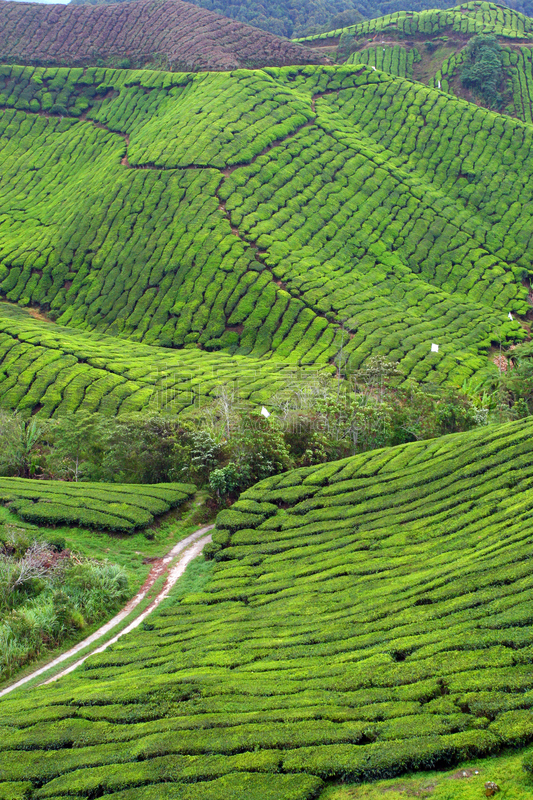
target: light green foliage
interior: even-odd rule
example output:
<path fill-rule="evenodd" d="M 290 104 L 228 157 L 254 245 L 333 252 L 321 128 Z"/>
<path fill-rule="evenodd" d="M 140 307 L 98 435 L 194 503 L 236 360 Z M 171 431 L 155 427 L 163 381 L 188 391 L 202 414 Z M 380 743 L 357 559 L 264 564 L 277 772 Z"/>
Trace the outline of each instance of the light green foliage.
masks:
<path fill-rule="evenodd" d="M 455 769 L 443 772 L 438 770 L 423 773 L 407 775 L 399 778 L 356 785 L 340 785 L 328 787 L 320 796 L 320 800 L 381 800 L 385 797 L 389 800 L 406 800 L 414 796 L 426 797 L 432 800 L 478 800 L 486 796 L 485 783 L 490 781 L 499 785 L 499 792 L 495 795 L 501 800 L 529 800 L 533 791 L 533 780 L 522 770 L 522 753 L 508 753 L 504 755 L 462 763 Z M 523 763 L 530 762 L 533 752 L 533 748 L 527 748 Z"/>
<path fill-rule="evenodd" d="M 382 45 L 372 46 L 353 53 L 346 59 L 346 63 L 361 63 L 400 77 L 413 78 L 413 64 L 417 63 L 420 59 L 420 55 L 416 47 L 406 48 L 398 44 L 391 45 Z"/>
<path fill-rule="evenodd" d="M 291 67 L 251 72 L 187 75 L 97 69 L 79 70 L 1 67 L 5 111 L 0 116 L 3 169 L 0 245 L 0 290 L 10 302 L 39 304 L 70 329 L 57 330 L 35 321 L 31 337 L 20 338 L 21 317 L 1 318 L 4 359 L 3 406 L 42 409 L 42 415 L 84 409 L 137 410 L 148 403 L 163 371 L 171 390 L 183 391 L 183 369 L 190 370 L 210 393 L 218 380 L 204 380 L 212 365 L 233 370 L 235 362 L 218 355 L 210 362 L 208 350 L 263 359 L 261 367 L 249 359 L 249 373 L 261 373 L 257 381 L 243 381 L 253 400 L 278 370 L 272 358 L 288 364 L 329 365 L 341 347 L 341 321 L 350 340 L 343 350 L 355 368 L 375 353 L 398 361 L 404 375 L 458 384 L 484 367 L 484 352 L 497 333 L 516 341 L 525 336 L 518 323 L 506 322 L 508 309 L 523 314 L 530 308 L 522 281 L 532 257 L 528 228 L 530 130 L 524 126 L 360 65 L 336 67 Z M 66 115 L 50 111 L 48 116 L 16 107 L 21 88 L 42 109 L 60 83 Z M 139 341 L 136 347 L 89 334 L 90 329 Z M 81 97 L 87 102 L 86 119 L 70 115 Z M 439 355 L 429 352 L 432 340 L 440 343 Z M 172 364 L 179 366 L 179 380 L 173 380 Z"/>
<path fill-rule="evenodd" d="M 409 770 L 449 765 L 528 742 L 533 734 L 531 651 L 531 582 L 530 533 L 533 424 L 526 421 L 378 451 L 318 467 L 300 469 L 269 478 L 247 491 L 233 509 L 220 515 L 218 525 L 223 544 L 210 573 L 190 575 L 191 594 L 182 593 L 151 619 L 152 630 L 137 630 L 55 686 L 6 699 L 0 705 L 4 728 L 0 742 L 0 781 L 32 780 L 39 798 L 112 794 L 127 798 L 188 797 L 188 791 L 222 800 L 242 785 L 253 799 L 275 786 L 279 799 L 312 797 L 320 785 L 317 779 L 355 780 L 391 777 Z"/>
<path fill-rule="evenodd" d="M 34 319 L 21 309 L 0 302 L 0 403 L 6 408 L 18 407 L 23 413 L 35 412 L 39 417 L 64 416 L 79 410 L 89 413 L 97 411 L 107 415 L 137 412 L 145 409 L 176 413 L 190 406 L 199 407 L 216 398 L 220 386 L 231 383 L 238 397 L 259 404 L 295 380 L 298 375 L 311 376 L 312 372 L 275 360 L 262 360 L 236 355 L 232 357 L 225 353 L 209 353 L 194 349 L 173 350 L 143 343 L 125 342 L 111 336 L 74 329 Z"/>
<path fill-rule="evenodd" d="M 478 0 L 444 10 L 399 12 L 312 38 L 338 39 L 337 59 L 351 63 L 363 63 L 388 73 L 416 80 L 453 95 L 464 96 L 468 98 L 531 123 L 533 95 L 532 60 L 533 30 L 531 18 L 517 11 Z M 484 66 L 478 64 L 470 75 L 474 63 L 473 48 L 477 51 L 476 41 L 488 41 L 487 37 L 496 37 L 502 48 L 485 50 Z M 349 41 L 350 48 L 342 47 L 342 41 Z M 485 73 L 480 84 L 480 70 Z M 467 79 L 465 83 L 461 77 L 464 72 Z"/>
<path fill-rule="evenodd" d="M 446 32 L 475 35 L 486 33 L 492 33 L 514 39 L 533 39 L 533 22 L 531 18 L 512 9 L 480 0 L 472 0 L 444 10 L 438 9 L 418 11 L 401 11 L 362 22 L 356 25 L 322 34 L 305 37 L 297 40 L 302 42 L 339 36 L 345 29 L 357 36 L 373 34 L 394 34 L 399 33 L 403 35 L 418 34 L 427 35 Z"/>

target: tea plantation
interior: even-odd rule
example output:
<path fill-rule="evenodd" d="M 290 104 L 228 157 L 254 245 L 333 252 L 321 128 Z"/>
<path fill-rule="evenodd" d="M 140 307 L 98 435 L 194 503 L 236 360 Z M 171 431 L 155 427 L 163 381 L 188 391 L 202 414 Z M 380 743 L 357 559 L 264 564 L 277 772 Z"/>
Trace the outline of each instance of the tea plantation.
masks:
<path fill-rule="evenodd" d="M 192 497 L 196 490 L 194 485 L 185 484 L 133 485 L 116 485 L 93 483 L 71 483 L 13 478 L 0 478 L 0 503 L 5 504 L 21 518 L 30 522 L 49 524 L 63 524 L 128 532 L 150 525 L 156 516 L 166 513 Z"/>
<path fill-rule="evenodd" d="M 496 36 L 501 47 L 500 53 L 502 73 L 498 81 L 501 95 L 498 102 L 491 104 L 499 110 L 527 122 L 532 120 L 533 79 L 532 74 L 533 20 L 521 13 L 483 0 L 474 0 L 446 10 L 432 10 L 417 12 L 399 12 L 344 28 L 298 40 L 310 44 L 329 43 L 333 49 L 337 43 L 337 60 L 353 64 L 362 63 L 396 76 L 406 77 L 486 106 L 488 100 L 463 86 L 461 74 L 466 62 L 469 43 L 477 36 Z"/>
<path fill-rule="evenodd" d="M 217 397 L 222 386 L 231 385 L 238 397 L 254 404 L 267 402 L 272 395 L 283 391 L 298 381 L 316 379 L 315 371 L 275 360 L 265 360 L 188 349 L 176 350 L 133 342 L 126 343 L 114 337 L 61 326 L 31 317 L 25 310 L 0 302 L 0 404 L 6 408 L 17 408 L 25 414 L 33 413 L 43 417 L 60 416 L 80 410 L 88 412 L 97 411 L 108 415 L 148 410 L 178 413 L 187 408 L 201 406 Z"/>
<path fill-rule="evenodd" d="M 295 365 L 331 365 L 344 341 L 343 355 L 357 368 L 373 353 L 398 361 L 405 376 L 459 384 L 484 368 L 490 343 L 519 341 L 526 333 L 508 314 L 526 315 L 530 307 L 527 284 L 533 249 L 528 222 L 531 202 L 531 127 L 414 83 L 358 64 L 339 67 L 294 67 L 200 75 L 122 70 L 0 67 L 0 150 L 3 166 L 0 188 L 0 292 L 9 302 L 38 305 L 64 326 L 61 336 L 73 340 L 93 329 L 147 345 L 182 349 L 168 358 L 175 363 L 203 370 L 203 357 L 214 351 Z M 47 369 L 38 372 L 39 387 L 29 400 L 20 388 L 28 386 L 27 375 L 2 404 L 58 408 L 62 397 L 41 399 L 58 378 Z M 105 378 L 112 406 L 134 392 L 122 379 L 140 381 L 146 367 Z M 57 350 L 49 354 L 44 323 L 25 342 L 24 349 L 39 341 L 39 357 L 59 362 Z M 125 349 L 98 335 L 104 361 L 113 348 L 134 366 L 135 346 Z M 28 369 L 30 356 L 15 363 L 10 374 L 15 382 Z M 105 362 L 87 361 L 80 369 L 92 384 L 89 371 Z M 72 405 L 79 405 L 84 389 L 77 389 Z M 13 344 L 14 320 L 5 329 Z M 439 353 L 431 353 L 431 342 L 439 343 Z M 51 325 L 49 340 L 60 335 Z"/>
<path fill-rule="evenodd" d="M 0 62 L 82 66 L 108 63 L 118 67 L 143 66 L 173 70 L 227 70 L 244 66 L 257 67 L 290 64 L 322 63 L 324 59 L 317 53 L 268 33 L 178 0 L 155 2 L 151 0 L 138 0 L 138 2 L 96 8 L 62 4 L 41 5 L 37 3 L 21 5 L 17 2 L 0 2 Z"/>
<path fill-rule="evenodd" d="M 520 746 L 533 739 L 531 644 L 533 568 L 531 546 L 533 423 L 525 421 L 429 441 L 405 445 L 267 479 L 246 492 L 232 509 L 219 513 L 210 566 L 194 594 L 177 593 L 151 621 L 151 630 L 137 630 L 56 684 L 16 694 L 1 703 L 0 787 L 6 797 L 50 798 L 110 796 L 120 800 L 155 798 L 263 798 L 300 800 L 315 797 L 326 779 L 360 780 L 390 777 L 408 770 L 450 766 L 463 759 L 494 753 L 505 745 Z"/>
<path fill-rule="evenodd" d="M 427 38 L 437 34 L 449 33 L 451 35 L 460 34 L 465 37 L 492 33 L 499 36 L 515 39 L 533 39 L 533 21 L 531 17 L 500 5 L 482 0 L 472 0 L 444 10 L 438 9 L 417 11 L 401 11 L 359 23 L 349 27 L 301 38 L 296 41 L 308 42 L 339 37 L 345 31 L 356 36 L 378 34 L 400 34 L 405 36 L 416 35 Z"/>

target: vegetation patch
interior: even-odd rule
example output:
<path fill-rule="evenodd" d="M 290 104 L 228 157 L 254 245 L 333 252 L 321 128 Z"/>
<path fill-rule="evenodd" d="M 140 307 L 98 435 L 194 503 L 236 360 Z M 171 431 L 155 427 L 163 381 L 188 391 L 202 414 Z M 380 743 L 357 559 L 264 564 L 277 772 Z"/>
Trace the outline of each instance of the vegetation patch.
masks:
<path fill-rule="evenodd" d="M 45 540 L 35 528 L 28 528 L 5 522 L 0 527 L 0 681 L 4 681 L 16 670 L 51 647 L 57 646 L 66 638 L 80 632 L 89 624 L 109 614 L 110 610 L 118 607 L 128 594 L 128 579 L 125 570 L 116 564 L 88 559 L 72 553 L 63 537 L 50 535 Z"/>
<path fill-rule="evenodd" d="M 340 351 L 355 369 L 377 354 L 398 362 L 405 377 L 459 385 L 485 367 L 487 349 L 493 341 L 518 341 L 526 335 L 518 321 L 508 319 L 509 312 L 526 315 L 530 308 L 526 285 L 532 254 L 526 226 L 531 190 L 527 167 L 531 145 L 528 127 L 400 78 L 357 64 L 338 67 L 296 67 L 198 76 L 122 70 L 2 68 L 0 78 L 4 94 L 0 141 L 5 158 L 1 193 L 3 220 L 0 242 L 0 290 L 11 303 L 36 304 L 64 326 L 58 331 L 41 320 L 26 322 L 2 315 L 2 347 L 9 380 L 2 382 L 4 407 L 44 405 L 46 413 L 105 404 L 109 409 L 138 410 L 152 397 L 154 383 L 168 388 L 171 401 L 179 405 L 187 385 L 213 391 L 221 368 L 235 368 L 222 354 L 249 357 L 245 392 L 263 391 L 280 363 L 332 368 Z M 91 329 L 136 340 L 126 351 L 113 339 L 87 338 Z M 62 187 L 60 198 L 43 190 L 51 183 Z"/>

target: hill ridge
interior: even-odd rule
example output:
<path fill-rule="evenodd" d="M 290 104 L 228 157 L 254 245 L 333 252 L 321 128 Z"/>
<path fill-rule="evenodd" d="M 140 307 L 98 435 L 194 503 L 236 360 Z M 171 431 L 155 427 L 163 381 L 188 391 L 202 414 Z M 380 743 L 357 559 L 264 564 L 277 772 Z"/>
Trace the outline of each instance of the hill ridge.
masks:
<path fill-rule="evenodd" d="M 45 5 L 34 3 L 23 4 L 9 0 L 0 4 L 0 60 L 52 65 L 96 65 L 97 61 L 122 60 L 121 66 L 157 64 L 171 70 L 221 70 L 293 63 L 319 63 L 324 61 L 323 57 L 289 41 L 213 13 L 181 0 L 137 0 L 137 2 L 105 6 Z"/>

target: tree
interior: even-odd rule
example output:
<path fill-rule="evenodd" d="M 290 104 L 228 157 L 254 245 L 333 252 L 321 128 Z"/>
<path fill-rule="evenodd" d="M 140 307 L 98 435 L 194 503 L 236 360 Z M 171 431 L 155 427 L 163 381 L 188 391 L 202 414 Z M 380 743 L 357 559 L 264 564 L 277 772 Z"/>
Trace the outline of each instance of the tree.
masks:
<path fill-rule="evenodd" d="M 49 466 L 55 475 L 76 481 L 93 476 L 97 468 L 96 463 L 98 459 L 96 453 L 95 430 L 98 425 L 99 415 L 79 411 L 60 418 L 53 423 L 51 437 L 53 445 L 49 460 Z"/>
<path fill-rule="evenodd" d="M 34 476 L 39 471 L 39 447 L 43 440 L 46 424 L 38 421 L 34 418 L 24 419 L 18 412 L 12 413 L 0 411 L 0 471 L 4 474 L 27 478 Z"/>
<path fill-rule="evenodd" d="M 500 106 L 502 100 L 499 90 L 502 77 L 502 64 L 501 47 L 494 35 L 481 35 L 475 37 L 469 42 L 466 52 L 466 62 L 461 73 L 462 84 L 473 91 L 483 99 L 490 108 Z"/>

